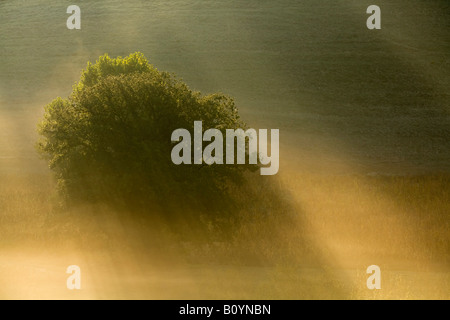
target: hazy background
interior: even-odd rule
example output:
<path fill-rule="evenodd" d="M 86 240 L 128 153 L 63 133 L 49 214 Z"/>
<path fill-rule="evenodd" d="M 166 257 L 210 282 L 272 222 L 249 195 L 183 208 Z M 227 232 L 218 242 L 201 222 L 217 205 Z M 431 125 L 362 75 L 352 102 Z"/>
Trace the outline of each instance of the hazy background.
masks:
<path fill-rule="evenodd" d="M 71 1 L 60 1 L 56 4 L 48 1 L 0 1 L 0 108 L 18 130 L 2 131 L 1 142 L 2 157 L 12 156 L 13 151 L 22 157 L 33 157 L 34 151 L 17 138 L 17 134 L 27 134 L 34 124 L 21 123 L 20 115 L 33 115 L 56 96 L 67 96 L 87 61 L 94 62 L 99 55 L 124 56 L 141 50 L 159 70 L 174 72 L 185 80 L 191 88 L 205 92 L 221 91 L 235 97 L 244 117 L 250 124 L 280 129 L 284 152 L 296 152 L 296 157 L 288 159 L 308 168 L 323 171 L 322 161 L 342 170 L 341 162 L 365 171 L 404 173 L 449 170 L 450 130 L 449 122 L 450 48 L 449 37 L 450 12 L 448 1 L 377 1 L 382 10 L 382 30 L 372 32 L 366 28 L 366 9 L 374 1 L 296 1 L 282 0 L 230 1 L 86 1 L 79 3 L 82 11 L 82 27 L 80 31 L 68 30 L 65 25 L 69 15 L 64 12 Z"/>
<path fill-rule="evenodd" d="M 2 0 L 0 4 L 0 169 L 2 188 L 0 200 L 0 264 L 0 297 L 139 298 L 232 297 L 236 298 L 375 297 L 365 291 L 365 269 L 383 256 L 382 268 L 389 267 L 386 284 L 393 284 L 385 297 L 397 298 L 424 297 L 449 297 L 449 178 L 409 178 L 405 180 L 369 180 L 374 176 L 438 175 L 450 172 L 450 5 L 448 1 L 386 0 L 247 0 L 57 1 Z M 120 255 L 114 259 L 106 252 L 97 255 L 68 244 L 67 255 L 51 252 L 52 245 L 68 235 L 72 239 L 97 232 L 101 241 L 110 233 L 127 235 L 121 221 L 106 213 L 74 226 L 66 223 L 70 217 L 55 213 L 51 204 L 55 195 L 46 191 L 55 189 L 46 164 L 38 159 L 34 147 L 37 136 L 35 129 L 45 105 L 58 96 L 66 97 L 88 61 L 95 62 L 99 55 L 124 56 L 139 50 L 160 70 L 174 72 L 193 89 L 206 93 L 221 91 L 235 98 L 243 119 L 255 127 L 280 129 L 281 154 L 280 187 L 302 217 L 303 227 L 319 257 L 312 259 L 325 270 L 303 266 L 302 272 L 259 268 L 228 269 L 222 265 L 204 269 L 191 266 L 171 274 L 149 271 L 150 262 L 139 266 L 131 262 L 110 269 L 109 261 L 127 260 Z M 86 270 L 87 288 L 83 295 L 73 296 L 64 288 L 66 266 L 76 263 Z M 374 3 L 382 9 L 382 30 L 368 30 L 366 8 Z M 81 7 L 81 30 L 68 30 L 66 8 L 73 3 Z M 45 240 L 41 251 L 20 244 L 24 237 L 32 244 Z M 421 273 L 411 273 L 415 265 L 409 260 L 420 260 Z M 330 267 L 345 270 L 330 276 Z M 282 283 L 300 285 L 289 290 Z M 361 292 L 351 286 L 360 282 Z M 128 254 L 134 258 L 141 253 L 133 251 Z M 355 173 L 367 178 L 351 178 Z M 299 246 L 308 242 L 301 237 Z"/>

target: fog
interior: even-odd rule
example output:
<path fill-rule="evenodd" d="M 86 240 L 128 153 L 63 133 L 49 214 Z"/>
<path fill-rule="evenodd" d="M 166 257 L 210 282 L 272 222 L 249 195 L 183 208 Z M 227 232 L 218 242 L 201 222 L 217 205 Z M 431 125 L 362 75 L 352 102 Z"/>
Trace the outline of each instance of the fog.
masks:
<path fill-rule="evenodd" d="M 273 1 L 82 1 L 82 30 L 66 29 L 66 8 L 73 2 L 27 1 L 0 1 L 0 298 L 137 299 L 240 298 L 449 298 L 449 219 L 450 119 L 449 8 L 446 1 L 377 1 L 382 10 L 382 30 L 369 32 L 366 27 L 366 9 L 372 1 L 279 0 Z M 237 236 L 221 242 L 189 232 L 186 239 L 155 216 L 144 224 L 106 206 L 81 205 L 70 210 L 62 208 L 51 171 L 35 150 L 37 124 L 45 106 L 58 96 L 67 97 L 88 61 L 94 62 L 100 55 L 125 56 L 139 50 L 161 71 L 174 72 L 194 90 L 209 93 L 220 91 L 234 97 L 242 118 L 253 128 L 280 129 L 280 174 L 272 180 L 257 180 L 243 194 L 251 196 L 242 214 L 262 216 L 235 227 Z M 383 292 L 367 292 L 365 269 L 373 263 L 382 267 L 386 288 Z M 70 293 L 65 286 L 67 265 L 78 264 L 83 271 L 83 291 Z M 296 220 L 290 226 L 275 217 L 288 213 Z M 176 221 L 177 226 L 189 225 L 189 221 Z"/>

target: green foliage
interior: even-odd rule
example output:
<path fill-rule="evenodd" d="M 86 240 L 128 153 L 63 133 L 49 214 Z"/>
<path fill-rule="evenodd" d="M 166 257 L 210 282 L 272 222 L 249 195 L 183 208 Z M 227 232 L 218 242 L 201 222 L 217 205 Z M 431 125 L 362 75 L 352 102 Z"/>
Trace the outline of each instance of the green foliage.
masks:
<path fill-rule="evenodd" d="M 217 208 L 225 208 L 227 204 L 227 185 L 232 181 L 238 181 L 248 166 L 207 165 L 177 166 L 172 163 L 170 155 L 173 145 L 170 140 L 172 132 L 181 127 L 193 132 L 194 121 L 203 121 L 203 128 L 216 128 L 225 133 L 226 129 L 246 128 L 240 119 L 234 101 L 223 94 L 202 95 L 189 89 L 186 84 L 171 74 L 159 71 L 150 64 L 140 52 L 125 58 L 112 59 L 105 54 L 94 64 L 89 64 L 68 99 L 58 98 L 46 106 L 44 118 L 39 125 L 39 133 L 43 136 L 37 147 L 48 160 L 51 168 L 57 175 L 61 191 L 69 201 L 103 201 L 128 205 L 164 204 L 165 210 L 170 211 L 170 205 L 184 203 L 187 208 L 207 208 L 212 212 Z"/>

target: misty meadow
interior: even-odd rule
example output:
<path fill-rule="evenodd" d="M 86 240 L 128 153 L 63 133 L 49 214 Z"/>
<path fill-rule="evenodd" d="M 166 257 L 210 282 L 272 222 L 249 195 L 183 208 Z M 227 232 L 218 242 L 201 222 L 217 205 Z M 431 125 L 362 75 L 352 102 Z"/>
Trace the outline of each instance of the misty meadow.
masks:
<path fill-rule="evenodd" d="M 450 278 L 450 123 L 449 4 L 445 1 L 376 1 L 381 10 L 381 29 L 367 26 L 369 1 L 279 0 L 157 1 L 82 1 L 79 5 L 81 24 L 68 29 L 69 6 L 77 3 L 38 0 L 31 3 L 13 0 L 0 3 L 0 299 L 449 299 Z M 68 266 L 79 266 L 82 275 L 81 290 L 67 290 Z M 381 290 L 371 290 L 366 286 L 368 266 L 381 267 Z M 248 144 L 227 145 L 227 130 L 249 134 L 253 128 L 259 140 L 242 138 Z M 183 129 L 184 139 L 171 139 L 177 129 Z M 261 175 L 269 166 L 277 174 Z M 172 160 L 174 149 L 181 159 Z M 280 133 L 278 142 L 271 129 Z"/>

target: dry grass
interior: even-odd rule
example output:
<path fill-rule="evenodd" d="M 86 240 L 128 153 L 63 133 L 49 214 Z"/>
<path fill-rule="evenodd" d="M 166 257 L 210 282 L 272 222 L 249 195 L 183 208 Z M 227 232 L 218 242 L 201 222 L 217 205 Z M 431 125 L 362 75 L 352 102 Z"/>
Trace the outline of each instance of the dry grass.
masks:
<path fill-rule="evenodd" d="M 27 279 L 37 279 L 28 265 L 44 265 L 43 269 L 56 272 L 52 266 L 64 265 L 65 261 L 83 261 L 90 271 L 89 289 L 82 298 L 141 298 L 306 299 L 447 299 L 450 286 L 449 268 L 450 240 L 450 178 L 444 175 L 405 177 L 325 176 L 301 174 L 257 183 L 236 190 L 242 221 L 232 225 L 233 233 L 227 238 L 213 237 L 219 228 L 206 222 L 184 221 L 187 225 L 210 231 L 202 234 L 178 235 L 175 228 L 158 219 L 132 219 L 105 206 L 83 206 L 69 210 L 59 206 L 53 182 L 49 177 L 42 175 L 22 177 L 3 176 L 0 183 L 0 229 L 2 250 L 0 272 L 8 274 L 9 288 L 24 284 L 10 282 L 25 274 Z M 366 288 L 366 268 L 374 263 L 382 268 L 382 290 L 374 292 Z M 23 291 L 0 292 L 0 297 L 19 297 L 34 298 L 34 290 Z M 47 295 L 50 299 L 59 291 L 47 283 L 54 281 L 49 274 L 44 285 L 36 280 L 36 286 L 49 285 Z M 64 298 L 76 298 L 63 291 Z M 35 257 L 36 252 L 43 254 L 39 259 Z"/>

